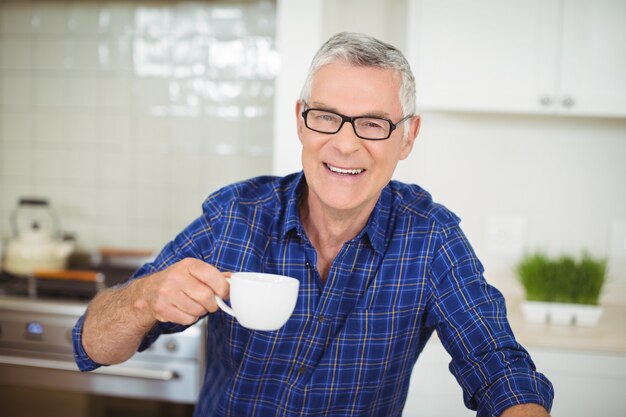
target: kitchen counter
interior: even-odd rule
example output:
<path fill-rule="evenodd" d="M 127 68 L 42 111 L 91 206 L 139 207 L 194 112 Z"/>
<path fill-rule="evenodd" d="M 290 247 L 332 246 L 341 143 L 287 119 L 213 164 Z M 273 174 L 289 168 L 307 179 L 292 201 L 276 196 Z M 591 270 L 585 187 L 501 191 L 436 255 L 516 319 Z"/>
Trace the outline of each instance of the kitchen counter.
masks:
<path fill-rule="evenodd" d="M 522 317 L 520 306 L 522 299 L 507 299 L 507 308 L 509 321 L 519 342 L 527 348 L 543 348 L 604 353 L 626 355 L 626 304 L 617 302 L 602 302 L 603 314 L 598 324 L 592 327 L 587 327 L 571 325 L 535 324 L 527 322 Z"/>
<path fill-rule="evenodd" d="M 506 297 L 507 316 L 516 338 L 528 350 L 544 349 L 584 353 L 594 353 L 626 356 L 626 304 L 620 301 L 602 302 L 603 313 L 597 325 L 590 327 L 571 325 L 540 324 L 530 323 L 523 319 L 520 305 L 523 299 L 516 297 Z M 441 344 L 435 331 L 430 343 Z"/>

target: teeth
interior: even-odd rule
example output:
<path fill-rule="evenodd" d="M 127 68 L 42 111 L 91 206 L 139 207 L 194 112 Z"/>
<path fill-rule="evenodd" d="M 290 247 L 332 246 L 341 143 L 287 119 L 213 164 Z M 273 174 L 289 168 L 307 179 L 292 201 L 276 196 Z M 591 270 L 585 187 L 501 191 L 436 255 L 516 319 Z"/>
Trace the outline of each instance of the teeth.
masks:
<path fill-rule="evenodd" d="M 327 164 L 327 167 L 333 172 L 339 173 L 342 174 L 347 174 L 354 175 L 359 174 L 365 170 L 363 169 L 345 169 L 332 166 Z"/>

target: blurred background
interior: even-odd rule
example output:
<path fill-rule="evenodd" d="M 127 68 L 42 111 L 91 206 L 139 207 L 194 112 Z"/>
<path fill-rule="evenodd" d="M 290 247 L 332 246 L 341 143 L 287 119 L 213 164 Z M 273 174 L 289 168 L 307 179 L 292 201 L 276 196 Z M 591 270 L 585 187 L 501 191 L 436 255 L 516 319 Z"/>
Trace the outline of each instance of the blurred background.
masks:
<path fill-rule="evenodd" d="M 626 4 L 621 0 L 507 0 L 445 0 L 173 1 L 133 2 L 95 1 L 1 1 L 0 11 L 0 248 L 6 248 L 13 235 L 10 218 L 22 197 L 46 198 L 58 217 L 62 231 L 73 236 L 77 253 L 91 254 L 106 246 L 148 252 L 157 250 L 200 213 L 201 202 L 211 192 L 228 183 L 260 174 L 286 174 L 300 169 L 300 147 L 295 130 L 294 107 L 311 58 L 323 41 L 338 31 L 363 31 L 399 47 L 408 57 L 416 75 L 421 131 L 411 156 L 399 164 L 395 178 L 420 185 L 462 218 L 462 226 L 486 268 L 486 278 L 507 294 L 512 326 L 539 366 L 556 383 L 555 415 L 622 415 L 626 385 L 626 326 L 620 318 L 626 310 Z M 537 249 L 553 255 L 588 253 L 607 260 L 607 281 L 601 300 L 606 312 L 595 328 L 526 324 L 518 314 L 523 292 L 513 269 L 524 254 Z M 450 416 L 473 415 L 463 409 L 460 389 L 446 369 L 448 357 L 435 339 L 418 362 L 405 414 L 411 416 Z M 107 409 L 102 415 L 125 414 L 130 409 L 55 390 L 46 398 L 47 388 L 32 387 L 49 401 L 62 401 L 65 414 Z M 38 414 L 25 405 L 33 394 L 4 379 L 0 396 L 15 415 Z M 137 415 L 186 415 L 190 410 L 171 402 L 127 405 Z M 576 397 L 583 384 L 590 398 Z"/>
<path fill-rule="evenodd" d="M 158 248 L 197 215 L 201 201 L 213 190 L 226 183 L 271 170 L 274 88 L 280 60 L 276 48 L 276 5 L 271 2 L 147 2 L 2 2 L 1 48 L 2 92 L 1 191 L 0 217 L 4 236 L 9 230 L 9 215 L 22 195 L 46 196 L 59 214 L 63 229 L 75 233 L 80 246 L 88 250 L 103 245 Z"/>

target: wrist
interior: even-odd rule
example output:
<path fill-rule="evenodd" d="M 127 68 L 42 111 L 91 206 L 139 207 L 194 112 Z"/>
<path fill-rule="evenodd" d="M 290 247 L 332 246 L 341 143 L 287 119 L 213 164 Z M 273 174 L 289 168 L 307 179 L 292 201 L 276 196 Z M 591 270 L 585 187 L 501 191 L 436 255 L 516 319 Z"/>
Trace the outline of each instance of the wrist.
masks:
<path fill-rule="evenodd" d="M 150 284 L 150 276 L 139 278 L 132 281 L 128 286 L 130 301 L 130 305 L 132 306 L 133 314 L 137 323 L 138 327 L 145 328 L 151 328 L 157 320 L 154 315 L 148 299 L 148 287 Z"/>

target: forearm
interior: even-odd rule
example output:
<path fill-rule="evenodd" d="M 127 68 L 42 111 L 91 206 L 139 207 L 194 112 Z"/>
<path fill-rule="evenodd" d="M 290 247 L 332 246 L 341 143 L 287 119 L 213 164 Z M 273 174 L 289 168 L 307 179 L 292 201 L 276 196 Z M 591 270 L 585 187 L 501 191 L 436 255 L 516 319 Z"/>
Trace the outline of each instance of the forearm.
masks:
<path fill-rule="evenodd" d="M 522 404 L 513 406 L 505 410 L 501 415 L 501 417 L 549 417 L 549 413 L 542 406 L 535 404 Z"/>
<path fill-rule="evenodd" d="M 130 358 L 136 351 L 145 336 L 157 322 L 174 323 L 183 326 L 190 326 L 203 316 L 218 309 L 215 299 L 216 294 L 224 298 L 228 293 L 227 275 L 201 260 L 193 258 L 186 258 L 171 265 L 166 269 L 136 280 L 123 287 L 107 290 L 97 295 L 88 307 L 81 333 L 79 328 L 75 336 L 75 351 L 84 350 L 88 359 L 99 364 L 113 364 L 122 362 Z"/>
<path fill-rule="evenodd" d="M 144 283 L 141 279 L 132 282 L 124 287 L 109 289 L 102 292 L 95 297 L 88 307 L 83 328 L 82 339 L 82 344 L 85 351 L 92 360 L 101 364 L 111 364 L 120 363 L 130 358 L 136 351 L 144 336 L 154 325 L 156 321 L 142 300 L 142 287 Z"/>

